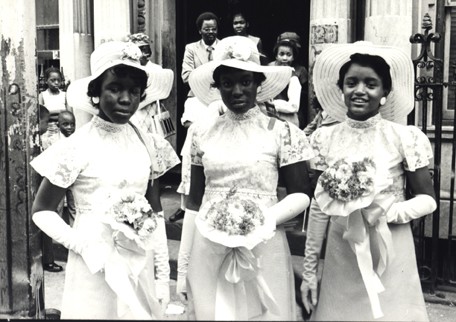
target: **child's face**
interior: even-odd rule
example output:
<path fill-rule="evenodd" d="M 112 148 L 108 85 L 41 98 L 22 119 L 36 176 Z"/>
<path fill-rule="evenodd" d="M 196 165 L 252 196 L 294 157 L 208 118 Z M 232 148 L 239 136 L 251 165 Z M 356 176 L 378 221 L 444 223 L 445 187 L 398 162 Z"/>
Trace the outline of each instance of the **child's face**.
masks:
<path fill-rule="evenodd" d="M 292 48 L 288 46 L 279 46 L 278 50 L 277 51 L 276 60 L 279 65 L 283 65 L 287 66 L 291 65 L 294 60 L 294 57 Z"/>
<path fill-rule="evenodd" d="M 67 137 L 74 133 L 75 129 L 75 117 L 70 114 L 62 114 L 64 115 L 59 115 L 58 124 L 59 124 L 59 128 L 62 134 L 66 137 Z"/>
<path fill-rule="evenodd" d="M 47 78 L 46 83 L 48 87 L 51 91 L 56 91 L 58 90 L 62 80 L 60 74 L 56 72 L 51 72 L 49 75 L 48 80 Z"/>
<path fill-rule="evenodd" d="M 238 15 L 234 17 L 233 22 L 233 28 L 236 35 L 243 35 L 247 33 L 247 27 L 248 25 L 246 21 L 242 15 Z"/>
<path fill-rule="evenodd" d="M 99 117 L 111 123 L 122 124 L 127 123 L 134 113 L 135 113 L 139 106 L 141 95 L 141 87 L 130 76 L 123 77 L 119 77 L 110 72 L 105 72 L 101 86 L 101 91 L 99 107 Z"/>

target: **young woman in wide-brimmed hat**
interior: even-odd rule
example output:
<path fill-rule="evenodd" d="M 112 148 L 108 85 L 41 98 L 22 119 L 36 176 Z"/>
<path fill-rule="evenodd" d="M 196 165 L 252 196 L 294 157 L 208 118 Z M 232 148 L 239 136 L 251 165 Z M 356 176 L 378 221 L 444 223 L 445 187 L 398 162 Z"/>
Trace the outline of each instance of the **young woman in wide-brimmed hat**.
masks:
<path fill-rule="evenodd" d="M 312 320 L 358 320 L 417 321 L 428 320 L 416 264 L 415 253 L 410 221 L 433 212 L 437 208 L 428 165 L 433 153 L 428 138 L 417 127 L 398 124 L 414 107 L 414 78 L 412 61 L 402 50 L 394 47 L 378 46 L 368 42 L 357 42 L 353 44 L 335 45 L 327 48 L 317 58 L 313 73 L 316 95 L 322 107 L 329 115 L 342 123 L 329 127 L 317 129 L 311 137 L 311 143 L 317 156 L 311 160 L 312 166 L 320 175 L 312 202 L 307 233 L 302 288 L 303 302 L 307 309 L 313 311 Z M 328 222 L 330 220 L 322 279 L 319 285 L 317 278 L 318 259 Z M 412 197 L 406 201 L 405 181 L 412 192 Z"/>
<path fill-rule="evenodd" d="M 302 212 L 309 203 L 308 175 L 305 161 L 313 156 L 310 147 L 304 134 L 294 125 L 267 116 L 260 111 L 258 104 L 275 96 L 287 85 L 293 70 L 289 67 L 260 66 L 258 48 L 246 37 L 235 36 L 222 39 L 214 52 L 214 61 L 201 66 L 191 73 L 190 86 L 197 97 L 207 104 L 221 97 L 228 110 L 208 125 L 196 128 L 192 138 L 192 166 L 190 191 L 184 223 L 178 261 L 178 276 L 177 291 L 188 295 L 188 315 L 190 319 L 207 320 L 294 320 L 296 316 L 293 272 L 289 247 L 281 224 Z M 277 198 L 277 187 L 279 172 L 289 195 L 279 202 Z"/>
<path fill-rule="evenodd" d="M 81 106 L 96 116 L 67 139 L 58 141 L 31 162 L 32 167 L 44 178 L 37 192 L 32 209 L 34 222 L 46 234 L 69 249 L 62 303 L 62 319 L 160 319 L 169 299 L 169 261 L 163 214 L 159 194 L 158 178 L 180 161 L 170 144 L 160 136 L 143 134 L 129 122 L 145 95 L 147 83 L 155 88 L 150 90 L 147 95 L 159 97 L 169 90 L 159 69 L 149 76 L 140 62 L 141 52 L 136 45 L 124 42 L 106 42 L 97 47 L 91 56 L 91 76 L 71 83 L 68 98 L 76 105 Z M 68 226 L 54 210 L 65 194 L 66 189 L 70 189 L 74 197 L 76 212 L 74 227 Z"/>

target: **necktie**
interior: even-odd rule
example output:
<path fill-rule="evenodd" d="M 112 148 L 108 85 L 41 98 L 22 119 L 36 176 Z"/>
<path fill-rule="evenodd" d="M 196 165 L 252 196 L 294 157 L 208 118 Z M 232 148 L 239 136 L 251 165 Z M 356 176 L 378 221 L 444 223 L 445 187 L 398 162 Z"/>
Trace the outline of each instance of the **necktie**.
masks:
<path fill-rule="evenodd" d="M 208 61 L 212 61 L 212 52 L 214 48 L 212 46 L 208 46 L 210 47 L 207 47 L 208 55 Z"/>

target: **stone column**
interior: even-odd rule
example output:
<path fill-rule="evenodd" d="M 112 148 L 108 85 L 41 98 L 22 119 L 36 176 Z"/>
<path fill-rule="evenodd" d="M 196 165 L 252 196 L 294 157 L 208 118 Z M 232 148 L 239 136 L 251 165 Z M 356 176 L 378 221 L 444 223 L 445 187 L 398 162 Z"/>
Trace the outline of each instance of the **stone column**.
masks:
<path fill-rule="evenodd" d="M 382 45 L 386 45 L 398 47 L 404 50 L 411 58 L 412 46 L 409 39 L 412 34 L 413 0 L 385 0 L 381 1 L 373 0 L 367 0 L 366 5 L 365 34 L 365 40 L 370 41 L 375 44 Z M 405 117 L 397 122 L 402 124 L 406 124 L 407 118 Z"/>
<path fill-rule="evenodd" d="M 317 55 L 328 45 L 334 43 L 348 43 L 352 41 L 352 19 L 351 14 L 352 4 L 352 0 L 314 0 L 311 2 L 309 52 L 309 104 L 314 96 L 312 76 L 314 63 Z M 309 107 L 308 115 L 308 119 L 312 120 L 315 112 Z"/>
<path fill-rule="evenodd" d="M 27 0 L 18 0 L 3 4 L 0 19 L 0 131 L 1 135 L 0 140 L 0 318 L 44 318 L 43 281 L 43 271 L 41 261 L 41 233 L 31 220 L 31 206 L 37 185 L 37 176 L 31 169 L 29 162 L 39 151 L 37 104 L 36 45 L 36 24 L 34 3 Z"/>
<path fill-rule="evenodd" d="M 118 0 L 114 1 L 110 0 L 95 0 L 94 2 L 94 47 L 96 47 L 103 42 L 111 40 L 124 40 L 127 35 L 131 33 L 131 24 L 130 26 L 131 15 L 130 0 Z"/>
<path fill-rule="evenodd" d="M 375 0 L 367 0 L 366 5 L 365 34 L 365 39 L 379 45 L 388 45 L 403 48 L 407 53 L 411 53 L 411 45 L 409 38 L 412 34 L 413 0 L 385 0 L 381 1 Z"/>
<path fill-rule="evenodd" d="M 90 75 L 90 63 L 89 65 L 90 55 L 93 50 L 93 29 L 92 20 L 93 12 L 89 0 L 74 0 L 70 1 L 59 1 L 59 24 L 60 58 L 61 66 L 64 70 L 66 80 L 74 80 L 85 77 Z"/>

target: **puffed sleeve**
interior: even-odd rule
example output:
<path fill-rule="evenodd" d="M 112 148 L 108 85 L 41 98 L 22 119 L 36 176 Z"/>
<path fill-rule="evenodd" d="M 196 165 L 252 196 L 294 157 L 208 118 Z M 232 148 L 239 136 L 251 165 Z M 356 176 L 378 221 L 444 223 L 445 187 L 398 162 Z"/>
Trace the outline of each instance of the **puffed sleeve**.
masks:
<path fill-rule="evenodd" d="M 280 130 L 280 146 L 278 158 L 279 167 L 281 167 L 302 161 L 311 159 L 314 155 L 308 140 L 304 132 L 294 125 L 287 122 L 282 122 L 283 126 Z"/>
<path fill-rule="evenodd" d="M 158 134 L 149 134 L 148 138 L 150 141 L 149 146 L 153 147 L 151 150 L 153 154 L 152 159 L 152 171 L 151 178 L 152 180 L 158 178 L 164 174 L 169 170 L 175 166 L 180 163 L 180 159 L 172 147 L 170 143 Z"/>
<path fill-rule="evenodd" d="M 87 166 L 87 161 L 84 156 L 88 154 L 83 152 L 80 145 L 70 137 L 56 142 L 29 163 L 41 176 L 45 177 L 53 184 L 63 188 L 67 188 L 73 184 L 81 171 Z"/>
<path fill-rule="evenodd" d="M 310 165 L 312 169 L 323 171 L 328 167 L 326 158 L 328 145 L 327 142 L 327 137 L 328 139 L 327 132 L 324 128 L 319 128 L 313 132 L 310 138 L 310 144 L 314 153 L 314 158 L 310 161 Z"/>
<path fill-rule="evenodd" d="M 405 133 L 401 136 L 401 140 L 404 157 L 403 165 L 405 170 L 414 172 L 415 170 L 429 165 L 429 161 L 433 156 L 433 152 L 430 141 L 426 135 L 418 128 L 414 126 L 406 126 L 405 129 Z"/>

